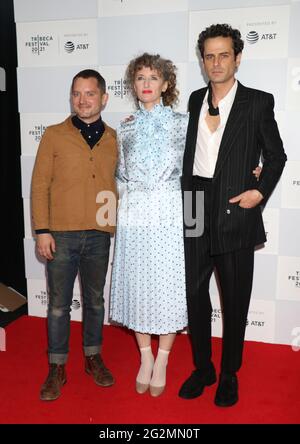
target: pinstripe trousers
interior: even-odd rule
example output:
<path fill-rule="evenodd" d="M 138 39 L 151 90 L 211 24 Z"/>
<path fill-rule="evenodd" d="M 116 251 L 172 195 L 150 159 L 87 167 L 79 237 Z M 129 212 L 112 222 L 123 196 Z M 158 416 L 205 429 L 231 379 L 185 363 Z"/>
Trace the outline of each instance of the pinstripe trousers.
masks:
<path fill-rule="evenodd" d="M 212 274 L 215 268 L 220 291 L 220 296 L 223 318 L 223 344 L 222 351 L 221 372 L 231 374 L 237 372 L 241 366 L 245 331 L 252 287 L 254 256 L 254 247 L 217 255 L 210 255 L 210 237 L 211 225 L 210 214 L 212 181 L 193 175 L 193 205 L 195 205 L 195 199 L 196 191 L 204 191 L 204 231 L 201 237 L 185 237 L 186 278 L 189 325 L 195 367 L 202 372 L 206 372 L 212 367 L 211 332 L 211 322 L 212 308 L 209 291 L 209 285 Z"/>

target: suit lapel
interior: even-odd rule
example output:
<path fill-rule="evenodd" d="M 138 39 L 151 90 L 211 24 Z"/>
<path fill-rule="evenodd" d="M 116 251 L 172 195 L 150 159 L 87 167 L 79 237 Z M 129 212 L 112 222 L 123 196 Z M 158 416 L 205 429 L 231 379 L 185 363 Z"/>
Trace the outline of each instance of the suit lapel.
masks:
<path fill-rule="evenodd" d="M 197 137 L 199 121 L 200 113 L 205 95 L 208 88 L 203 88 L 205 89 L 200 90 L 195 101 L 190 107 L 190 117 L 188 130 L 187 135 L 186 149 L 185 152 L 183 166 L 183 170 L 184 174 L 191 175 L 193 174 L 193 169 L 195 153 Z"/>
<path fill-rule="evenodd" d="M 223 134 L 216 165 L 214 175 L 215 178 L 218 175 L 223 164 L 226 159 L 235 140 L 238 136 L 249 112 L 248 93 L 248 89 L 242 85 L 238 81 L 238 87 L 236 93 L 235 99 L 232 106 Z"/>

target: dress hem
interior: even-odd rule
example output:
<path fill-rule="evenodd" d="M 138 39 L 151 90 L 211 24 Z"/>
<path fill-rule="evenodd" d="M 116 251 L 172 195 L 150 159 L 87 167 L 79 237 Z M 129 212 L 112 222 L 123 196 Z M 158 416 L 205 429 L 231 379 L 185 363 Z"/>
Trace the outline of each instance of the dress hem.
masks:
<path fill-rule="evenodd" d="M 113 323 L 111 325 L 117 324 L 119 326 L 125 327 L 138 333 L 147 334 L 153 334 L 158 335 L 175 333 L 180 332 L 186 329 L 187 329 L 188 325 L 186 324 L 183 326 L 177 327 L 173 329 L 166 331 L 161 331 L 155 330 L 149 329 L 151 330 L 136 327 L 131 324 L 126 324 L 117 320 L 113 319 L 109 319 L 109 321 Z"/>

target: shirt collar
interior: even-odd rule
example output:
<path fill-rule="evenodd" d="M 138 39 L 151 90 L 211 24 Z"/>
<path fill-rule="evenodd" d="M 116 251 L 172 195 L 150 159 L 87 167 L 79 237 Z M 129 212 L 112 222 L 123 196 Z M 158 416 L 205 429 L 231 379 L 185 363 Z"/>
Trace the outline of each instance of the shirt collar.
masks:
<path fill-rule="evenodd" d="M 225 106 L 231 106 L 234 100 L 237 89 L 238 83 L 236 79 L 234 83 L 234 84 L 228 92 L 226 96 L 221 99 L 218 105 L 221 108 Z"/>
<path fill-rule="evenodd" d="M 72 118 L 72 122 L 74 126 L 78 129 L 82 131 L 91 130 L 101 128 L 104 126 L 101 116 L 100 116 L 98 120 L 89 124 L 88 124 L 83 121 L 76 115 L 75 114 Z"/>
<path fill-rule="evenodd" d="M 235 80 L 233 85 L 231 88 L 226 95 L 226 96 L 221 99 L 218 104 L 218 107 L 221 108 L 232 105 L 235 97 L 238 85 L 238 83 L 236 79 Z M 208 105 L 207 99 L 208 97 L 208 89 L 207 91 L 204 98 L 203 103 Z"/>

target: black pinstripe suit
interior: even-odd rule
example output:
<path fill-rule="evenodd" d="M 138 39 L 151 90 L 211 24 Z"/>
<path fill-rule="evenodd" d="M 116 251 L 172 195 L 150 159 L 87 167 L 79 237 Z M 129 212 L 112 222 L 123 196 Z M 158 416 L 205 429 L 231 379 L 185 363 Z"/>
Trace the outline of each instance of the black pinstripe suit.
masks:
<path fill-rule="evenodd" d="M 226 125 L 221 142 L 213 179 L 208 183 L 193 179 L 193 168 L 200 111 L 207 88 L 195 91 L 190 95 L 189 106 L 190 116 L 183 164 L 182 191 L 204 190 L 205 202 L 205 227 L 204 234 L 198 238 L 185 237 L 187 296 L 189 316 L 189 325 L 196 368 L 204 370 L 211 366 L 211 306 L 209 292 L 209 282 L 214 266 L 217 270 L 222 294 L 223 320 L 223 349 L 221 371 L 230 373 L 235 372 L 240 368 L 246 322 L 252 286 L 254 247 L 266 241 L 260 206 L 250 209 L 243 209 L 237 204 L 230 204 L 229 199 L 249 189 L 258 189 L 264 197 L 264 201 L 270 196 L 282 172 L 286 157 L 273 113 L 274 101 L 273 96 L 265 92 L 248 88 L 238 83 L 236 95 Z M 258 165 L 261 153 L 264 161 L 259 183 L 251 172 Z"/>

